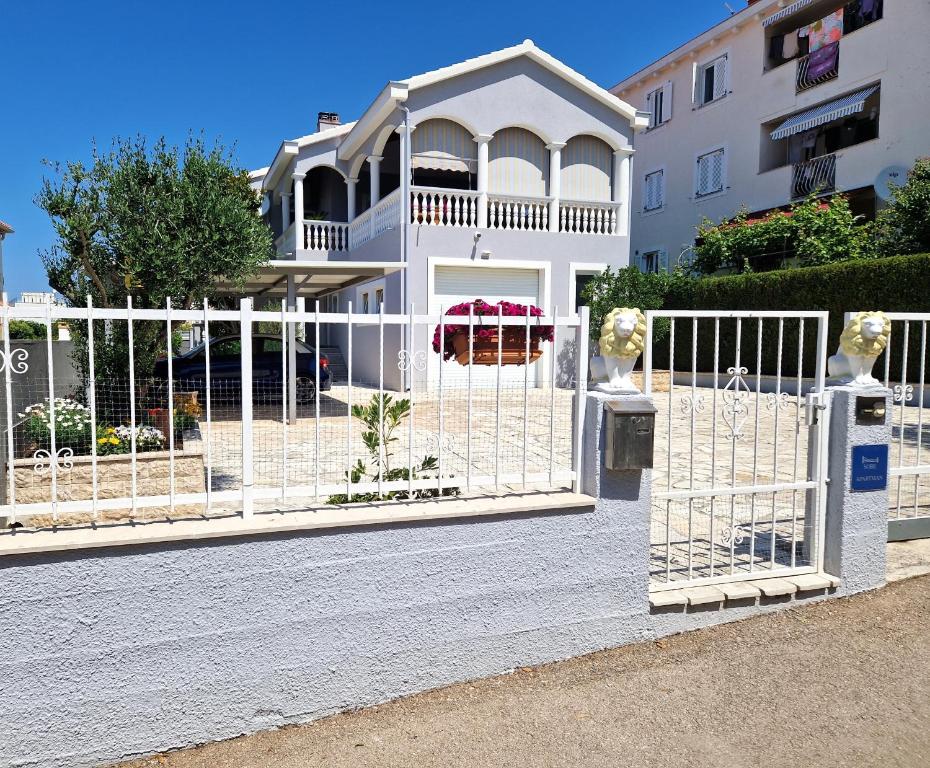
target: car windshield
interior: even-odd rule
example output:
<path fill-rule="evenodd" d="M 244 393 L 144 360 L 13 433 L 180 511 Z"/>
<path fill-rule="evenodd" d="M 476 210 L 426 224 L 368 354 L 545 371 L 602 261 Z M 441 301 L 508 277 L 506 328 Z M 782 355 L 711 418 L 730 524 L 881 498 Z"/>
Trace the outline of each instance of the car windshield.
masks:
<path fill-rule="evenodd" d="M 241 353 L 240 341 L 239 336 L 233 337 L 223 337 L 211 339 L 211 355 L 232 355 Z M 253 336 L 253 349 L 262 349 L 266 352 L 281 351 L 281 341 L 279 336 Z M 194 358 L 203 354 L 206 345 L 202 342 L 178 357 L 182 359 Z M 313 354 L 315 350 L 304 342 L 296 340 L 297 352 Z"/>

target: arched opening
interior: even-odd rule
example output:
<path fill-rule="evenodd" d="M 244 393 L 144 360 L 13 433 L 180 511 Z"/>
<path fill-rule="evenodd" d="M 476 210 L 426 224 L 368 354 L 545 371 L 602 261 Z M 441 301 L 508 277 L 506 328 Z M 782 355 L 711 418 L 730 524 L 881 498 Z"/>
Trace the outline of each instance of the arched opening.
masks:
<path fill-rule="evenodd" d="M 411 163 L 414 185 L 446 189 L 476 190 L 477 172 L 477 146 L 470 132 L 460 124 L 448 119 L 434 118 L 418 124 L 412 134 L 411 147 Z"/>
<path fill-rule="evenodd" d="M 613 155 L 611 147 L 602 139 L 588 135 L 581 135 L 570 138 L 561 152 L 561 198 L 567 200 L 590 201 L 610 201 L 612 197 L 612 165 Z"/>
<path fill-rule="evenodd" d="M 318 166 L 308 171 L 304 180 L 304 206 L 305 218 L 309 220 L 317 220 L 343 222 L 347 219 L 347 203 L 346 186 L 342 175 L 332 167 L 326 166 Z"/>
<path fill-rule="evenodd" d="M 489 144 L 488 189 L 489 193 L 537 197 L 543 197 L 547 194 L 549 158 L 545 143 L 540 137 L 526 129 L 518 127 L 509 127 L 496 132 Z"/>

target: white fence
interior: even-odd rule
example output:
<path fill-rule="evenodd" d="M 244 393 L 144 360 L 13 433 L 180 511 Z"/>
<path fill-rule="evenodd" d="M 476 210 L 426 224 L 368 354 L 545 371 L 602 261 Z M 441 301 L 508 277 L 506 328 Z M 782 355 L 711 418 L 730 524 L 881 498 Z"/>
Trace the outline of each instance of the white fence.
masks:
<path fill-rule="evenodd" d="M 440 333 L 437 353 L 430 343 L 441 314 L 384 314 L 304 312 L 256 311 L 248 299 L 236 310 L 198 310 L 114 308 L 2 307 L 6 438 L 6 497 L 0 515 L 15 523 L 33 518 L 39 524 L 112 520 L 163 519 L 186 515 L 243 515 L 311 503 L 422 497 L 535 488 L 577 488 L 587 357 L 578 357 L 572 390 L 557 387 L 556 352 L 566 341 L 585 349 L 588 316 L 550 317 L 445 317 L 468 331 L 470 352 L 480 328 L 497 340 L 499 351 L 507 336 L 525 340 L 527 360 L 534 329 L 552 326 L 552 341 L 542 343 L 542 359 L 524 367 L 522 378 L 503 377 L 499 353 L 493 386 L 473 386 L 472 364 L 462 380 L 448 374 L 460 364 L 453 359 L 439 366 L 437 381 L 426 376 L 428 355 L 445 355 L 447 338 Z M 31 320 L 45 324 L 51 350 L 51 329 L 59 319 L 86 331 L 88 383 L 81 391 L 62 391 L 50 361 L 47 380 L 31 394 L 34 408 L 16 414 L 11 404 L 30 363 L 27 353 L 9 349 L 9 319 Z M 327 365 L 318 351 L 324 329 L 344 334 L 348 383 L 327 382 Z M 100 377 L 100 349 L 104 341 L 126 341 L 129 361 L 125 379 Z M 183 357 L 174 357 L 170 329 L 181 322 L 202 325 L 204 345 Z M 136 370 L 143 340 L 156 339 L 167 358 L 155 372 Z M 395 366 L 407 384 L 401 391 L 390 392 L 385 385 L 387 366 Z M 352 372 L 362 359 L 377 373 L 363 382 Z M 291 393 L 299 397 L 296 419 L 288 418 Z"/>
<path fill-rule="evenodd" d="M 658 408 L 653 490 L 651 575 L 654 589 L 676 588 L 697 582 L 711 583 L 818 571 L 820 567 L 826 475 L 823 430 L 827 422 L 823 392 L 826 355 L 827 312 L 745 312 L 675 311 L 647 313 L 647 342 L 644 365 L 645 391 L 653 395 Z M 660 327 L 666 334 L 668 369 L 661 387 L 653 368 L 655 335 Z M 765 369 L 765 348 L 774 351 L 774 370 Z M 813 363 L 805 361 L 805 344 L 813 346 Z M 676 351 L 684 347 L 689 351 L 684 360 L 676 360 Z"/>
<path fill-rule="evenodd" d="M 889 535 L 891 539 L 904 539 L 917 537 L 930 537 L 930 483 L 930 434 L 925 434 L 930 428 L 930 420 L 924 418 L 930 404 L 930 388 L 926 387 L 928 338 L 927 329 L 930 313 L 886 313 L 893 323 L 885 355 L 884 384 L 893 391 L 891 419 L 893 435 L 889 459 L 890 492 L 889 496 L 890 518 Z M 897 362 L 892 364 L 893 355 Z"/>

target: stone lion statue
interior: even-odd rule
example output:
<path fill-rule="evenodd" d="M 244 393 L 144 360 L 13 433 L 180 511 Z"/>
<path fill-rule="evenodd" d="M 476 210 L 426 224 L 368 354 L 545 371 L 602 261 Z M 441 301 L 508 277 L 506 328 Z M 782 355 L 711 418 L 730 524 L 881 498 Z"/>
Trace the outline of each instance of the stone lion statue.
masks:
<path fill-rule="evenodd" d="M 606 316 L 602 325 L 599 346 L 600 356 L 594 356 L 591 360 L 592 378 L 600 383 L 595 388 L 607 393 L 640 392 L 630 378 L 637 359 L 645 348 L 646 318 L 637 308 L 615 308 Z"/>
<path fill-rule="evenodd" d="M 875 311 L 864 311 L 856 314 L 848 321 L 841 336 L 837 353 L 828 359 L 828 375 L 844 382 L 862 386 L 875 385 L 881 383 L 870 374 L 876 358 L 885 350 L 891 328 L 891 322 L 883 312 Z"/>

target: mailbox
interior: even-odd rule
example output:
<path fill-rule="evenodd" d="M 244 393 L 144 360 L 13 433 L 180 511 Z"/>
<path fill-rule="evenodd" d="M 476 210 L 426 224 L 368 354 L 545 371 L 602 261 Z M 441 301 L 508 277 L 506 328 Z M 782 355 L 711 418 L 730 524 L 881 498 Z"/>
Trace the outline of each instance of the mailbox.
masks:
<path fill-rule="evenodd" d="M 605 465 L 608 470 L 633 470 L 653 467 L 655 421 L 657 409 L 648 401 L 637 399 L 608 401 L 605 405 L 606 429 L 606 444 Z"/>
<path fill-rule="evenodd" d="M 883 396 L 856 396 L 856 420 L 857 424 L 871 425 L 883 425 L 886 421 L 886 398 Z"/>

